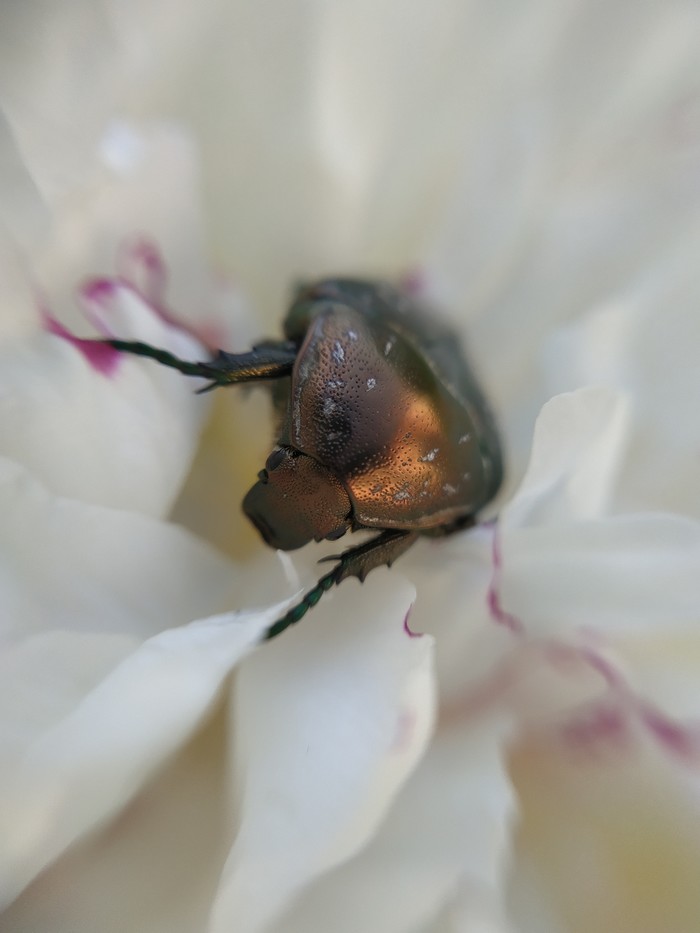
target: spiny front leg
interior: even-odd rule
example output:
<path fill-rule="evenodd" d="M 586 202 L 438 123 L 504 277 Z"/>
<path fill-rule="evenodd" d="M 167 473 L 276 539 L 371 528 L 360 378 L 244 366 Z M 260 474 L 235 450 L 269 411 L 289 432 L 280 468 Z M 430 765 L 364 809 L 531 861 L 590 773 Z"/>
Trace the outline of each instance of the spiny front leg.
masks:
<path fill-rule="evenodd" d="M 127 341 L 116 339 L 103 339 L 96 342 L 108 345 L 120 351 L 152 359 L 167 367 L 173 368 L 185 375 L 201 377 L 210 380 L 209 384 L 198 390 L 199 394 L 220 386 L 259 380 L 279 378 L 291 374 L 298 348 L 292 342 L 265 342 L 256 346 L 250 351 L 238 354 L 233 354 L 220 350 L 212 360 L 207 362 L 196 362 L 184 361 L 167 351 L 138 341 Z"/>
<path fill-rule="evenodd" d="M 419 533 L 397 530 L 386 530 L 368 541 L 344 551 L 341 555 L 323 558 L 323 561 L 337 561 L 336 566 L 327 574 L 321 577 L 313 588 L 279 620 L 267 630 L 264 639 L 268 640 L 278 635 L 288 627 L 301 619 L 309 609 L 316 605 L 324 593 L 347 578 L 353 576 L 363 581 L 371 570 L 380 566 L 389 566 L 417 540 Z"/>

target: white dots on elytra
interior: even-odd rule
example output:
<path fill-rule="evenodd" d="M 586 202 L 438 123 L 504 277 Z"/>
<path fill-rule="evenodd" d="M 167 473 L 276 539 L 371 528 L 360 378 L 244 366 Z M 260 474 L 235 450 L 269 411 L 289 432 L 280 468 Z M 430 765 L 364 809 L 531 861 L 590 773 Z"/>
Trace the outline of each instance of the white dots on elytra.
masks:
<path fill-rule="evenodd" d="M 442 487 L 442 490 L 445 495 L 453 495 L 457 492 L 457 488 L 449 483 L 445 483 Z"/>
<path fill-rule="evenodd" d="M 434 448 L 419 458 L 419 462 L 432 462 L 435 460 L 436 456 L 439 451 L 439 448 Z"/>
<path fill-rule="evenodd" d="M 366 384 L 367 388 L 367 392 L 372 390 L 376 387 L 377 383 L 376 379 L 374 378 L 368 378 Z"/>
<path fill-rule="evenodd" d="M 458 442 L 459 444 L 463 444 L 468 442 L 471 438 L 471 434 L 470 433 L 466 433 L 459 437 Z"/>
<path fill-rule="evenodd" d="M 332 352 L 331 354 L 335 362 L 340 363 L 344 362 L 345 358 L 345 351 L 340 341 L 335 339 L 333 346 Z"/>

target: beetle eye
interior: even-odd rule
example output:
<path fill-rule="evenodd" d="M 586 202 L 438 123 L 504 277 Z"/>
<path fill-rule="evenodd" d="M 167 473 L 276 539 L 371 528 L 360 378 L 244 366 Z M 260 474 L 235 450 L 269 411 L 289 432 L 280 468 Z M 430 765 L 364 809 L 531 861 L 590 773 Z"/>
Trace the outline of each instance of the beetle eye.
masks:
<path fill-rule="evenodd" d="M 268 457 L 266 463 L 266 469 L 261 472 L 265 472 L 267 478 L 267 471 L 271 472 L 278 468 L 289 456 L 290 452 L 288 449 L 277 447 Z"/>
<path fill-rule="evenodd" d="M 336 540 L 342 537 L 347 531 L 347 525 L 334 531 L 326 535 L 326 540 Z M 349 517 L 348 522 L 349 524 Z"/>

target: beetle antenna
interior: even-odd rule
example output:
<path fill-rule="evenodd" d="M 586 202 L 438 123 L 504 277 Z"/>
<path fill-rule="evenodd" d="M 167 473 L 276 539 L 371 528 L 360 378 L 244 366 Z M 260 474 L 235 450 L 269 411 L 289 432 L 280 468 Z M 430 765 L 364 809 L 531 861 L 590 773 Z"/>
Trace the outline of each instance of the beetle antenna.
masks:
<path fill-rule="evenodd" d="M 139 341 L 128 341 L 116 339 L 106 339 L 98 341 L 119 351 L 152 359 L 169 368 L 173 368 L 186 375 L 193 376 L 206 376 L 211 374 L 206 371 L 207 363 L 185 361 L 165 350 Z"/>
<path fill-rule="evenodd" d="M 250 381 L 280 378 L 291 373 L 296 355 L 296 348 L 289 342 L 274 343 L 269 341 L 258 346 L 247 352 L 234 354 L 219 350 L 211 361 L 203 362 L 193 362 L 183 360 L 165 350 L 142 342 L 113 339 L 106 339 L 97 341 L 120 351 L 154 360 L 167 367 L 175 369 L 184 375 L 205 378 L 210 380 L 209 384 L 198 390 L 200 394 L 216 387 Z"/>

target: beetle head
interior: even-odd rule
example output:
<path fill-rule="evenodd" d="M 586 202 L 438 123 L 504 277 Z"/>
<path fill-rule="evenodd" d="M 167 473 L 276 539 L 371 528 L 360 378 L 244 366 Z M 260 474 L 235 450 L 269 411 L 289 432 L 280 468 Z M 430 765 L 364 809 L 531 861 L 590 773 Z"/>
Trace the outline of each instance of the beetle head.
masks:
<path fill-rule="evenodd" d="M 335 475 L 312 458 L 290 447 L 278 447 L 269 456 L 264 469 L 258 474 L 259 480 L 246 495 L 243 502 L 243 510 L 271 547 L 287 551 L 300 548 L 312 540 L 333 539 L 340 537 L 349 528 L 352 507 L 346 490 Z"/>

